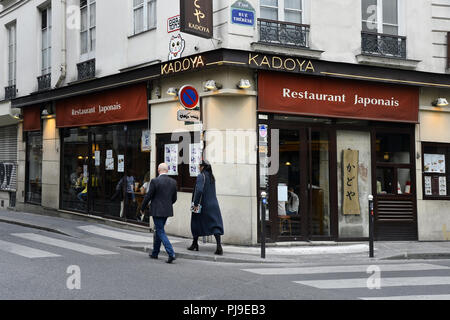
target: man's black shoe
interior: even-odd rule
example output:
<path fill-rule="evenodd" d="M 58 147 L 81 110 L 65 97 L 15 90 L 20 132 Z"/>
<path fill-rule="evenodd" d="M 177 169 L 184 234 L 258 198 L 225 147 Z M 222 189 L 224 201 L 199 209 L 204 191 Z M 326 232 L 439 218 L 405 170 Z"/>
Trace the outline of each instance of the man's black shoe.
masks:
<path fill-rule="evenodd" d="M 168 261 L 167 259 L 167 263 L 171 263 L 175 260 L 177 259 L 173 256 L 169 256 Z"/>
<path fill-rule="evenodd" d="M 150 258 L 153 259 L 158 259 L 158 256 L 149 255 Z"/>

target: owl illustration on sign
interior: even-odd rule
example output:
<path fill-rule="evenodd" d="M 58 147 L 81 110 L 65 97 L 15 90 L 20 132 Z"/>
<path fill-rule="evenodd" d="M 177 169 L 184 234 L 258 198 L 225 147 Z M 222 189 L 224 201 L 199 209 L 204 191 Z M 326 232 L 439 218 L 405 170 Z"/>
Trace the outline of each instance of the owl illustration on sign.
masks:
<path fill-rule="evenodd" d="M 172 35 L 170 40 L 169 47 L 169 53 L 168 60 L 173 60 L 181 57 L 182 52 L 183 53 L 185 46 L 185 41 L 181 36 L 181 34 L 175 35 L 177 36 Z"/>

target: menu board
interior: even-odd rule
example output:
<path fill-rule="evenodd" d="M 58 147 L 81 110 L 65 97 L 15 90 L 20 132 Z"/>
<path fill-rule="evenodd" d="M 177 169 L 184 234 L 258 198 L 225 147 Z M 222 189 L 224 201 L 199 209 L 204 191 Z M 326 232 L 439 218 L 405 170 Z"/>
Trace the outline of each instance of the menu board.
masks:
<path fill-rule="evenodd" d="M 168 166 L 169 169 L 168 172 L 169 175 L 178 175 L 178 144 L 166 144 L 164 148 L 165 150 L 165 154 L 164 156 L 165 162 Z"/>
<path fill-rule="evenodd" d="M 441 154 L 424 154 L 424 172 L 427 173 L 446 173 L 445 159 L 445 155 Z"/>
<path fill-rule="evenodd" d="M 425 176 L 424 179 L 424 183 L 425 195 L 430 196 L 447 196 L 447 185 L 446 177 L 444 176 Z"/>

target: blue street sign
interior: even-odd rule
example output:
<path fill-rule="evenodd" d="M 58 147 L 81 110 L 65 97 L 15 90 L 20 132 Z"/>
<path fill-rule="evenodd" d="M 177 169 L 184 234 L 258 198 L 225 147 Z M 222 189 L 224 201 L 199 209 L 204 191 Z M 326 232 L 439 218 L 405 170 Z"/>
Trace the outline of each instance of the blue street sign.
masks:
<path fill-rule="evenodd" d="M 255 22 L 254 16 L 254 12 L 245 10 L 236 9 L 232 9 L 232 23 L 237 24 L 239 24 L 247 26 L 253 26 Z"/>

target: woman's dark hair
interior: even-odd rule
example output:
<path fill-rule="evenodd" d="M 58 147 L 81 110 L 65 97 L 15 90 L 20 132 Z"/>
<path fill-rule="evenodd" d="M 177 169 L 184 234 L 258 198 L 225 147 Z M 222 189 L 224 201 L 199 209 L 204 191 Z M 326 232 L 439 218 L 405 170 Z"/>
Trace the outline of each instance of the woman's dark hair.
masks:
<path fill-rule="evenodd" d="M 211 182 L 214 183 L 215 183 L 215 178 L 212 171 L 212 167 L 211 167 L 210 163 L 205 160 L 202 160 L 200 166 L 203 167 L 203 172 L 208 172 L 210 174 L 211 178 Z"/>

